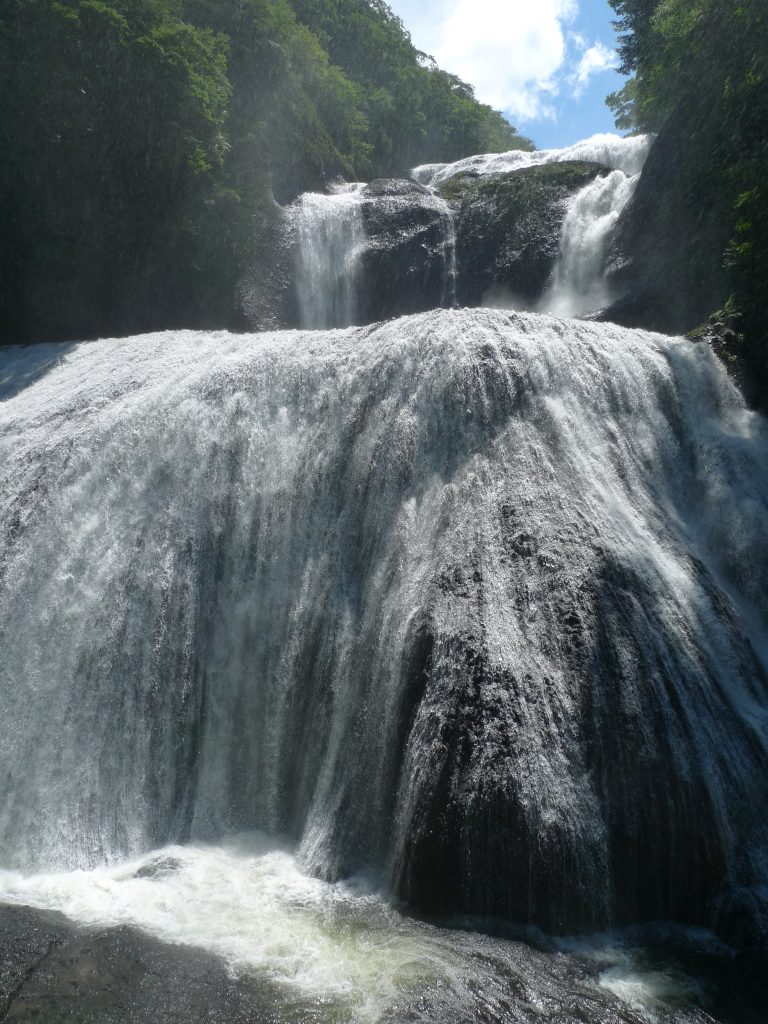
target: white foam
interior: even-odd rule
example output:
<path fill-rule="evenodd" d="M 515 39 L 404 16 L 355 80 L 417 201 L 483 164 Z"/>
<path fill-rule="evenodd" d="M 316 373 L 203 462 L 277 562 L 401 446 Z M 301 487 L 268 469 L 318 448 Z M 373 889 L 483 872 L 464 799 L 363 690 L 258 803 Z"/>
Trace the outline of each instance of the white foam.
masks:
<path fill-rule="evenodd" d="M 516 150 L 498 154 L 484 154 L 468 157 L 453 163 L 420 165 L 411 171 L 411 176 L 422 184 L 435 185 L 460 175 L 485 176 L 556 162 L 581 161 L 596 162 L 614 170 L 620 170 L 629 177 L 640 173 L 653 140 L 651 136 L 643 135 L 623 137 L 608 133 L 596 135 L 566 148 L 528 151 Z"/>
<path fill-rule="evenodd" d="M 0 901 L 60 912 L 84 927 L 133 927 L 165 942 L 200 948 L 223 958 L 234 975 L 249 975 L 271 985 L 262 995 L 277 1020 L 362 1022 L 414 1020 L 440 1024 L 447 1020 L 469 1022 L 483 1014 L 505 1021 L 511 1004 L 526 1022 L 577 1005 L 602 1006 L 605 1021 L 617 1024 L 612 995 L 638 1012 L 637 1020 L 654 1024 L 658 1013 L 671 1005 L 683 1008 L 676 1020 L 688 1022 L 684 1003 L 698 1004 L 700 994 L 694 982 L 677 970 L 642 970 L 636 963 L 641 954 L 578 941 L 561 942 L 562 953 L 542 953 L 521 944 L 463 931 L 454 932 L 403 916 L 364 877 L 333 885 L 304 875 L 289 843 L 261 833 L 247 833 L 220 843 L 168 847 L 108 868 L 30 876 L 0 870 Z M 599 1003 L 599 989 L 611 994 L 605 1003 Z M 589 965 L 593 961 L 601 971 L 596 975 Z"/>

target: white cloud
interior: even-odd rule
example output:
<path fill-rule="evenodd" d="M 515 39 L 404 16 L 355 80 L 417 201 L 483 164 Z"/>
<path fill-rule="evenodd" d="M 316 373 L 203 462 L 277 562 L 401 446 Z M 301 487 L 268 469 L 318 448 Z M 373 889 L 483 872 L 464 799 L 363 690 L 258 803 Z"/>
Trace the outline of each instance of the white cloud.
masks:
<path fill-rule="evenodd" d="M 576 31 L 570 31 L 568 34 L 569 41 L 575 45 L 578 49 L 583 50 L 587 49 L 588 45 L 588 41 L 584 35 Z"/>
<path fill-rule="evenodd" d="M 598 41 L 583 52 L 573 75 L 570 80 L 574 86 L 574 95 L 578 96 L 583 93 L 591 77 L 595 74 L 616 68 L 617 59 L 616 53 L 604 44 Z"/>
<path fill-rule="evenodd" d="M 525 129 L 526 123 L 542 119 L 556 119 L 558 106 L 562 107 L 561 89 L 573 101 L 582 96 L 593 76 L 616 66 L 616 53 L 600 40 L 591 43 L 579 20 L 579 0 L 389 0 L 390 5 L 411 33 L 415 45 L 435 57 L 439 65 L 473 85 L 480 100 L 504 111 L 513 123 Z"/>
<path fill-rule="evenodd" d="M 407 0 L 395 0 L 390 4 L 412 33 L 415 44 L 433 55 L 440 66 L 472 84 L 480 100 L 508 113 L 515 122 L 555 116 L 551 101 L 558 91 L 558 79 L 566 60 L 568 26 L 577 13 L 576 0 L 448 0 L 442 3 Z"/>

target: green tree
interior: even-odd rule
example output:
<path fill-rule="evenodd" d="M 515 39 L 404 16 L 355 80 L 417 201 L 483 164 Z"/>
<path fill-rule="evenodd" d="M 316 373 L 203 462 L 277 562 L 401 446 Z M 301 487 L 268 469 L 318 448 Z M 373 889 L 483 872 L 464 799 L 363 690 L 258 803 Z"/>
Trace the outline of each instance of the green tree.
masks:
<path fill-rule="evenodd" d="M 764 388 L 768 381 L 765 353 L 768 340 L 766 329 L 768 262 L 768 159 L 768 7 L 763 0 L 736 0 L 726 5 L 719 0 L 609 0 L 618 14 L 623 72 L 636 75 L 621 92 L 608 98 L 621 128 L 663 129 L 666 124 L 684 125 L 677 142 L 682 172 L 698 183 L 702 201 L 730 211 L 733 241 L 725 257 L 730 268 L 734 292 L 730 307 L 738 312 L 746 337 L 746 349 Z"/>

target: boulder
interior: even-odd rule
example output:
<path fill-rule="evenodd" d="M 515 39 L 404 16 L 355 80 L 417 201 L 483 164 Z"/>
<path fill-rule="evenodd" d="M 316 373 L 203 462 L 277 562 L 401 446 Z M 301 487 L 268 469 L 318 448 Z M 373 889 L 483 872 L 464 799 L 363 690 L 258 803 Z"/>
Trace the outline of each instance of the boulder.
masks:
<path fill-rule="evenodd" d="M 364 190 L 363 213 L 368 241 L 362 257 L 362 285 L 359 310 L 361 322 L 370 323 L 396 316 L 420 312 L 451 304 L 453 300 L 453 237 L 451 211 L 445 201 L 431 190 L 413 181 L 398 179 L 381 179 L 368 184 Z"/>
<path fill-rule="evenodd" d="M 461 306 L 494 305 L 497 299 L 524 308 L 534 307 L 543 293 L 558 255 L 562 227 L 571 197 L 596 177 L 609 173 L 603 165 L 587 162 L 563 162 L 523 168 L 491 177 L 458 176 L 441 184 L 438 189 L 455 210 L 458 275 L 457 298 Z"/>
<path fill-rule="evenodd" d="M 0 910 L 0 1020 L 17 1023 L 37 1021 L 53 1024 L 76 1021 L 86 1024 L 167 1024 L 182 1021 L 216 1024 L 252 1024 L 275 1019 L 267 983 L 232 976 L 223 961 L 203 951 L 162 943 L 129 928 L 78 928 L 60 915 L 24 907 L 2 906 Z"/>

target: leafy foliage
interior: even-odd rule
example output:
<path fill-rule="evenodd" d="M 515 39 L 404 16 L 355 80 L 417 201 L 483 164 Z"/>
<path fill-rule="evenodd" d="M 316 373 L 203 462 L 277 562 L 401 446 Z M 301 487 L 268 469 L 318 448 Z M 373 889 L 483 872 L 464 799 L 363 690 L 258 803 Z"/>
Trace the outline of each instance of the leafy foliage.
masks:
<path fill-rule="evenodd" d="M 381 0 L 6 0 L 0 8 L 0 83 L 4 99 L 0 130 L 0 337 L 9 340 L 84 336 L 186 324 L 232 326 L 237 278 L 250 260 L 267 259 L 275 218 L 274 199 L 284 201 L 338 173 L 357 178 L 399 172 L 426 159 L 453 159 L 477 151 L 530 146 L 498 114 L 475 100 L 470 87 L 441 71 L 415 49 L 399 21 Z"/>
<path fill-rule="evenodd" d="M 471 153 L 533 148 L 530 141 L 518 135 L 499 113 L 476 101 L 472 88 L 455 76 L 439 69 L 433 59 L 415 49 L 401 22 L 381 0 L 291 0 L 300 19 L 317 33 L 332 58 L 361 89 L 365 113 L 370 126 L 371 168 L 376 175 L 398 172 L 423 161 L 453 161 Z"/>
<path fill-rule="evenodd" d="M 621 92 L 608 98 L 620 128 L 658 131 L 674 117 L 679 124 L 685 124 L 685 136 L 679 142 L 683 165 L 699 183 L 703 202 L 721 202 L 731 213 L 733 242 L 725 257 L 731 269 L 733 291 L 732 308 L 739 314 L 747 349 L 764 388 L 768 381 L 768 329 L 765 324 L 768 307 L 768 99 L 768 6 L 764 0 L 734 0 L 726 5 L 720 0 L 609 0 L 618 16 L 622 71 L 636 75 Z"/>

